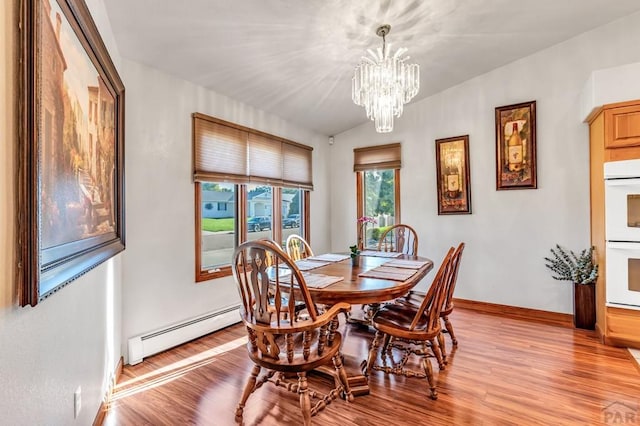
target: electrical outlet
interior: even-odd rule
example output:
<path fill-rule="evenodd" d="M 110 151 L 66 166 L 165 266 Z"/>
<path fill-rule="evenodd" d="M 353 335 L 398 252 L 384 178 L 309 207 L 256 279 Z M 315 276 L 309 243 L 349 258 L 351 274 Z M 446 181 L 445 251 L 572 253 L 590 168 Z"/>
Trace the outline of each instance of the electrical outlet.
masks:
<path fill-rule="evenodd" d="M 81 410 L 81 386 L 78 386 L 78 387 L 74 394 L 74 419 L 78 417 Z"/>

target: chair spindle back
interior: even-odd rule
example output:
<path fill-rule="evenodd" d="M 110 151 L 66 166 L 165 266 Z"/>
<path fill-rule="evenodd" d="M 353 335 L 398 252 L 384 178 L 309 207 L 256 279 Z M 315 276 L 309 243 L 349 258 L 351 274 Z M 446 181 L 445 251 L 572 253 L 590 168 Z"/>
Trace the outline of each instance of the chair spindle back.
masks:
<path fill-rule="evenodd" d="M 388 252 L 399 252 L 410 255 L 417 255 L 418 251 L 418 237 L 416 231 L 411 226 L 404 224 L 397 224 L 387 229 L 380 237 L 378 244 L 378 250 Z"/>
<path fill-rule="evenodd" d="M 315 321 L 318 313 L 307 287 L 303 276 L 295 264 L 279 247 L 276 243 L 262 240 L 257 240 L 244 243 L 234 251 L 233 272 L 242 301 L 243 319 L 247 322 L 280 327 L 283 322 L 289 328 L 297 321 L 296 304 L 304 303 L 311 320 Z M 286 303 L 283 307 L 283 297 L 286 293 Z"/>
<path fill-rule="evenodd" d="M 409 329 L 414 331 L 424 314 L 428 319 L 426 326 L 427 331 L 440 327 L 440 314 L 446 295 L 445 291 L 448 280 L 452 270 L 452 263 L 454 248 L 451 247 L 443 260 L 439 269 L 412 322 Z"/>
<path fill-rule="evenodd" d="M 306 240 L 300 236 L 296 234 L 291 234 L 287 239 L 285 244 L 287 253 L 290 258 L 295 261 L 303 259 L 309 257 L 313 256 L 314 254 L 310 246 Z"/>

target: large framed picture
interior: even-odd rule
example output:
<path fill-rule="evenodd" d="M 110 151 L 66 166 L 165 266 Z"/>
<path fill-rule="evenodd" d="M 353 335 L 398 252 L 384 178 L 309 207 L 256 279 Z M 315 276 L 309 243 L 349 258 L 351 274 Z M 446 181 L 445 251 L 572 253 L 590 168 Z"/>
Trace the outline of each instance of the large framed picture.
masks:
<path fill-rule="evenodd" d="M 63 286 L 124 249 L 124 109 L 124 86 L 83 0 L 24 0 L 20 18 L 21 43 L 20 66 L 20 122 L 18 156 L 17 270 L 20 305 L 34 305 Z"/>
<path fill-rule="evenodd" d="M 469 139 L 468 135 L 436 140 L 436 161 L 437 181 L 438 215 L 455 214 L 471 214 L 471 199 L 469 153 Z"/>
<path fill-rule="evenodd" d="M 536 102 L 532 101 L 518 104 L 499 107 L 495 108 L 496 144 L 496 184 L 497 190 L 519 189 L 537 189 L 536 156 Z"/>

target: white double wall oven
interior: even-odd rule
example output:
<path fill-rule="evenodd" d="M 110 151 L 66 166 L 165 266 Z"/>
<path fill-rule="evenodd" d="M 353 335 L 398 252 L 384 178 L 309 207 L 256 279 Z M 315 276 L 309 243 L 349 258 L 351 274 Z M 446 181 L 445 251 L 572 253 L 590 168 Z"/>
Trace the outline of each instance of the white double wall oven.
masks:
<path fill-rule="evenodd" d="M 640 310 L 640 160 L 627 160 L 604 163 L 605 185 L 605 213 L 606 263 L 606 292 L 607 306 Z"/>

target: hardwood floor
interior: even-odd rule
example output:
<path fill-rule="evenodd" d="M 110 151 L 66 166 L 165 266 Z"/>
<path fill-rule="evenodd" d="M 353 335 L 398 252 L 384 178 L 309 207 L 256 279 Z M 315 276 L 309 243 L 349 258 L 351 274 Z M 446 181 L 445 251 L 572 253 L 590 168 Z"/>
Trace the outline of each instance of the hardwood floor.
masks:
<path fill-rule="evenodd" d="M 508 425 L 640 424 L 640 375 L 626 349 L 604 346 L 598 342 L 593 332 L 458 309 L 451 316 L 460 345 L 451 356 L 446 371 L 440 371 L 432 358 L 439 396 L 437 401 L 430 400 L 426 380 L 385 375 L 381 372 L 372 372 L 370 395 L 357 397 L 352 404 L 338 399 L 311 420 L 316 425 Z M 104 425 L 234 425 L 235 408 L 252 365 L 246 354 L 244 329 L 236 325 L 147 359 L 139 365 L 125 367 L 114 394 Z M 244 417 L 245 425 L 299 425 L 301 420 L 296 396 L 266 383 L 249 398 Z M 372 334 L 356 326 L 343 324 L 345 362 L 349 372 L 357 372 L 357 364 L 366 357 Z M 309 379 L 311 387 L 322 387 L 328 383 L 324 377 L 315 375 Z M 447 351 L 452 351 L 447 335 Z"/>

